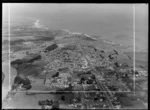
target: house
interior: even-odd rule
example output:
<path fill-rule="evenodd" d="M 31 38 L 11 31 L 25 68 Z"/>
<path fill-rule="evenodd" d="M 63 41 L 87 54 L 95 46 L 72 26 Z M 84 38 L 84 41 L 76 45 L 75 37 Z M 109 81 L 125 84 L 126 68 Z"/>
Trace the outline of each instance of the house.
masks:
<path fill-rule="evenodd" d="M 57 88 L 65 88 L 69 87 L 68 82 L 67 84 L 67 79 L 65 78 L 55 78 L 52 82 L 52 87 Z"/>
<path fill-rule="evenodd" d="M 147 74 L 148 76 L 147 71 L 138 71 L 139 73 L 139 75 L 143 76 L 147 76 Z"/>
<path fill-rule="evenodd" d="M 46 80 L 45 81 L 45 85 L 46 87 L 50 87 L 52 82 L 52 80 L 48 79 Z"/>

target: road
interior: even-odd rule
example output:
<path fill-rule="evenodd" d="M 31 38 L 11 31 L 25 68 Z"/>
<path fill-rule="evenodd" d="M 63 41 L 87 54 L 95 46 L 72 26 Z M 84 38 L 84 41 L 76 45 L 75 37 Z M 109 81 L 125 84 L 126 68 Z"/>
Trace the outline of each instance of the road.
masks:
<path fill-rule="evenodd" d="M 102 90 L 104 93 L 108 103 L 110 107 L 110 109 L 114 109 L 114 107 L 111 101 L 110 100 L 110 99 L 107 93 L 109 92 L 106 90 L 105 89 L 98 79 L 97 79 L 96 75 L 97 77 L 96 70 L 92 69 L 94 70 L 92 72 L 96 79 L 97 85 L 99 86 L 100 90 Z"/>
<path fill-rule="evenodd" d="M 93 69 L 88 59 L 84 53 L 82 48 L 80 44 L 79 46 L 80 50 L 81 50 L 83 55 L 87 61 L 88 63 L 88 67 L 89 65 L 90 70 L 92 70 L 92 74 L 95 76 L 96 80 L 97 83 L 99 88 L 100 88 L 100 90 L 104 91 L 105 96 L 107 100 L 107 102 L 110 107 L 110 109 L 114 109 L 114 107 L 110 100 L 109 95 L 108 97 L 107 92 L 103 86 L 97 78 L 98 73 L 95 69 L 94 67 Z"/>

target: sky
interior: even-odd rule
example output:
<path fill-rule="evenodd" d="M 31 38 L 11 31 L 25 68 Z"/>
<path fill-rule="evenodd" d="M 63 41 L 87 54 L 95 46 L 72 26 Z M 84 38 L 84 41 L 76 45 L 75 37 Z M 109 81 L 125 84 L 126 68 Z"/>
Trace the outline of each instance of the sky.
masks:
<path fill-rule="evenodd" d="M 78 32 L 85 33 L 91 35 L 102 36 L 103 38 L 111 40 L 125 44 L 128 42 L 128 45 L 133 45 L 133 17 L 135 13 L 135 31 L 137 46 L 142 49 L 146 49 L 147 48 L 148 40 L 148 6 L 147 4 L 134 4 L 135 8 L 135 12 L 134 14 L 133 8 L 133 4 L 68 4 L 60 3 L 50 4 L 42 3 L 44 4 L 38 3 L 21 3 L 23 4 L 17 3 L 12 3 L 9 5 L 10 13 L 10 20 L 19 22 L 20 21 L 16 19 L 20 17 L 23 18 L 28 18 L 39 19 L 41 24 L 44 25 L 50 29 L 67 29 L 73 32 Z M 3 19 L 7 20 L 8 16 L 8 4 L 3 4 Z"/>

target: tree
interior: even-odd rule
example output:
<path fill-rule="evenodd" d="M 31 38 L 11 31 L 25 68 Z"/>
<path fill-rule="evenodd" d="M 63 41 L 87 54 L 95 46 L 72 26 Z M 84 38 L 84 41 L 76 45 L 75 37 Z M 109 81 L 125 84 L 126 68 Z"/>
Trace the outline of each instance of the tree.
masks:
<path fill-rule="evenodd" d="M 44 50 L 47 51 L 51 51 L 57 48 L 58 47 L 57 44 L 53 44 L 49 46 Z"/>
<path fill-rule="evenodd" d="M 67 89 L 68 91 L 72 91 L 73 86 L 70 84 L 69 83 L 69 87 Z"/>
<path fill-rule="evenodd" d="M 59 102 L 58 101 L 54 101 L 54 103 L 52 105 L 52 109 L 59 109 Z"/>
<path fill-rule="evenodd" d="M 23 85 L 24 88 L 28 90 L 32 88 L 32 86 L 30 85 Z"/>
<path fill-rule="evenodd" d="M 117 62 L 116 62 L 113 64 L 117 67 L 120 67 L 120 64 Z"/>
<path fill-rule="evenodd" d="M 23 82 L 22 78 L 20 76 L 16 76 L 14 80 L 14 84 L 22 84 Z"/>
<path fill-rule="evenodd" d="M 65 96 L 62 96 L 61 99 L 62 100 L 64 101 L 65 100 Z"/>
<path fill-rule="evenodd" d="M 59 76 L 59 72 L 56 72 L 56 74 L 52 75 L 52 78 L 57 77 Z"/>
<path fill-rule="evenodd" d="M 80 81 L 81 81 L 82 84 L 85 80 L 85 78 L 83 76 Z"/>
<path fill-rule="evenodd" d="M 138 71 L 135 71 L 135 75 L 138 75 L 139 74 Z"/>
<path fill-rule="evenodd" d="M 93 75 L 92 74 L 91 79 L 95 79 L 95 76 Z"/>
<path fill-rule="evenodd" d="M 87 71 L 86 74 L 91 74 L 91 71 Z"/>

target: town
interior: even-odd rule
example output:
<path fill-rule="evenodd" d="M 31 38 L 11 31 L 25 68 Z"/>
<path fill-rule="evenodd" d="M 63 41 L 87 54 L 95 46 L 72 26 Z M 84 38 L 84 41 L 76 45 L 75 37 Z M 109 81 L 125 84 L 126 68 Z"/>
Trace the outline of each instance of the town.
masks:
<path fill-rule="evenodd" d="M 21 60 L 17 60 L 12 62 L 12 66 L 16 66 L 16 64 L 22 65 L 24 63 L 30 63 L 36 60 L 44 61 L 44 65 L 40 74 L 44 80 L 45 91 L 41 91 L 42 94 L 46 93 L 53 94 L 59 94 L 62 100 L 67 103 L 68 107 L 79 108 L 84 108 L 88 109 L 93 108 L 99 109 L 100 108 L 106 109 L 111 108 L 109 109 L 130 108 L 136 108 L 137 105 L 141 107 L 145 107 L 143 103 L 148 100 L 139 95 L 137 98 L 137 94 L 141 92 L 147 92 L 147 87 L 143 85 L 146 83 L 147 71 L 136 71 L 134 72 L 133 68 L 128 66 L 128 64 L 122 64 L 117 61 L 118 52 L 115 50 L 109 54 L 103 50 L 96 49 L 92 46 L 88 45 L 84 45 L 83 43 L 78 43 L 76 44 L 71 44 L 59 47 L 57 44 L 53 44 L 44 49 L 43 50 L 40 55 L 31 55 Z M 17 88 L 22 83 L 22 88 L 26 88 L 27 90 L 32 89 L 32 84 L 27 77 L 21 82 L 17 81 L 22 79 L 16 76 L 14 83 L 13 88 Z M 53 100 L 47 99 L 48 100 L 39 101 L 39 105 L 43 108 L 58 108 L 59 104 L 58 100 L 54 101 L 54 107 L 53 104 Z M 30 92 L 28 90 L 28 95 Z M 136 76 L 136 80 L 134 79 Z"/>
<path fill-rule="evenodd" d="M 69 100 L 69 106 L 72 106 L 82 108 L 125 108 L 134 105 L 131 98 L 135 96 L 133 95 L 135 90 L 139 90 L 139 91 L 144 90 L 140 86 L 140 90 L 137 85 L 141 86 L 138 83 L 138 81 L 134 82 L 134 76 L 136 74 L 136 77 L 146 77 L 148 73 L 144 72 L 137 72 L 136 70 L 135 74 L 134 73 L 133 68 L 129 68 L 127 64 L 118 64 L 118 62 L 114 59 L 117 59 L 117 54 L 119 54 L 115 51 L 107 56 L 105 52 L 106 51 L 96 49 L 90 46 L 89 47 L 81 44 L 77 44 L 79 45 L 68 45 L 64 47 L 60 48 L 57 48 L 51 51 L 52 48 L 50 48 L 46 52 L 46 56 L 41 59 L 48 63 L 47 64 L 44 69 L 44 71 L 42 74 L 46 76 L 45 79 L 45 85 L 49 91 L 51 90 L 55 90 L 59 92 L 63 92 L 64 93 L 66 97 L 68 92 L 74 95 Z M 137 84 L 134 88 L 134 83 L 136 83 Z"/>

